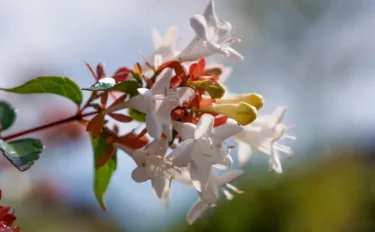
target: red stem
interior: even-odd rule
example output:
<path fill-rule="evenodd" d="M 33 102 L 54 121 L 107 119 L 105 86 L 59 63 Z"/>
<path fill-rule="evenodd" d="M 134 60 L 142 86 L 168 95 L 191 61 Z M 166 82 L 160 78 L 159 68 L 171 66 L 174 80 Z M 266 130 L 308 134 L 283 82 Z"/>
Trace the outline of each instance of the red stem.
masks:
<path fill-rule="evenodd" d="M 28 134 L 32 133 L 45 129 L 56 126 L 66 123 L 83 119 L 84 117 L 93 115 L 99 112 L 95 111 L 95 112 L 91 112 L 83 114 L 78 114 L 74 116 L 61 120 L 47 124 L 33 128 L 23 131 L 13 134 L 6 136 L 2 138 L 1 139 L 5 141 Z"/>

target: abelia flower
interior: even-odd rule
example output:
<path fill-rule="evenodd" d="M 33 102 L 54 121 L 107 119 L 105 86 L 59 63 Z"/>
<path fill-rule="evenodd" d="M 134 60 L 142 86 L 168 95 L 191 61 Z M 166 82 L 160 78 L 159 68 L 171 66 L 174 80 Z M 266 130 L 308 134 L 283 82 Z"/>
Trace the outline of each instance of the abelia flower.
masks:
<path fill-rule="evenodd" d="M 154 84 L 151 89 L 143 88 L 138 88 L 138 95 L 123 103 L 117 105 L 106 110 L 107 114 L 120 109 L 128 108 L 133 108 L 146 114 L 146 124 L 147 130 L 150 136 L 156 139 L 160 139 L 163 133 L 167 136 L 168 140 L 171 141 L 172 137 L 172 130 L 171 111 L 189 101 L 196 95 L 192 88 L 188 87 L 169 88 L 173 70 L 167 69 L 162 72 Z"/>
<path fill-rule="evenodd" d="M 239 170 L 231 170 L 227 171 L 224 175 L 220 176 L 213 172 L 210 173 L 210 176 L 206 190 L 200 193 L 199 194 L 199 200 L 192 206 L 187 215 L 186 219 L 189 224 L 193 224 L 201 215 L 204 210 L 208 207 L 215 207 L 219 198 L 219 191 L 222 190 L 227 200 L 232 200 L 233 196 L 230 190 L 238 194 L 244 193 L 238 189 L 234 186 L 229 183 L 234 181 L 242 175 L 245 171 L 237 169 Z"/>
<path fill-rule="evenodd" d="M 242 127 L 233 120 L 227 120 L 226 124 L 213 128 L 215 119 L 211 114 L 203 114 L 200 119 L 197 125 L 189 123 L 174 122 L 174 128 L 180 135 L 184 142 L 179 146 L 184 146 L 188 148 L 184 150 L 191 149 L 192 153 L 184 153 L 184 155 L 176 154 L 176 156 L 172 156 L 175 165 L 181 167 L 188 167 L 192 181 L 193 186 L 200 192 L 202 192 L 206 189 L 211 170 L 213 166 L 223 169 L 229 168 L 233 162 L 227 150 L 223 149 L 223 141 L 228 138 L 242 131 Z"/>
<path fill-rule="evenodd" d="M 10 209 L 10 207 L 8 206 L 1 206 L 0 204 L 0 232 L 19 232 L 20 230 L 20 228 L 16 226 L 14 227 L 12 227 L 13 224 L 16 219 L 15 215 L 13 213 L 9 213 Z M 0 201 L 1 199 L 2 193 L 0 189 Z"/>
<path fill-rule="evenodd" d="M 292 152 L 291 148 L 281 144 L 278 141 L 284 138 L 295 140 L 295 137 L 283 133 L 287 127 L 281 122 L 287 109 L 286 107 L 281 106 L 276 108 L 272 114 L 258 117 L 252 124 L 245 126 L 243 131 L 233 136 L 233 138 L 238 144 L 238 156 L 239 166 L 242 167 L 246 165 L 251 156 L 252 152 L 260 152 L 268 155 L 269 157 L 270 169 L 278 173 L 282 173 L 282 169 L 279 156 L 279 152 L 283 152 L 291 156 Z"/>
<path fill-rule="evenodd" d="M 211 0 L 204 11 L 203 15 L 193 15 L 190 20 L 190 24 L 196 34 L 196 36 L 191 42 L 176 58 L 180 61 L 193 61 L 216 54 L 222 55 L 232 60 L 236 61 L 240 61 L 244 59 L 237 51 L 229 46 L 234 42 L 238 42 L 241 40 L 239 38 L 233 37 L 233 28 L 230 22 L 219 19 L 216 15 L 214 4 L 214 0 Z"/>

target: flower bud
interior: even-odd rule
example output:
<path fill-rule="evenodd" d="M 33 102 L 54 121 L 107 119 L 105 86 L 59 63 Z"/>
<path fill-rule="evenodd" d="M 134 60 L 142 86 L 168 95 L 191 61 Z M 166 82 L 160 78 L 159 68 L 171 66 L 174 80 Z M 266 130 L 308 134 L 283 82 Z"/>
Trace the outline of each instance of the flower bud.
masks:
<path fill-rule="evenodd" d="M 254 93 L 250 93 L 252 94 L 242 94 L 229 97 L 228 98 L 218 99 L 216 101 L 217 104 L 234 104 L 242 102 L 244 102 L 253 106 L 258 110 L 263 106 L 263 99 L 261 95 Z"/>
<path fill-rule="evenodd" d="M 210 80 L 201 80 L 197 81 L 194 81 L 189 83 L 190 85 L 195 87 L 198 88 L 206 90 L 209 95 L 214 99 L 218 99 L 224 96 L 225 92 L 225 87 L 221 84 L 218 82 Z"/>
<path fill-rule="evenodd" d="M 225 115 L 235 120 L 243 126 L 249 124 L 255 120 L 257 116 L 257 109 L 253 106 L 244 102 L 239 102 L 241 103 L 233 104 L 213 104 L 210 106 L 205 106 L 201 107 L 198 111 L 205 112 L 217 113 Z"/>

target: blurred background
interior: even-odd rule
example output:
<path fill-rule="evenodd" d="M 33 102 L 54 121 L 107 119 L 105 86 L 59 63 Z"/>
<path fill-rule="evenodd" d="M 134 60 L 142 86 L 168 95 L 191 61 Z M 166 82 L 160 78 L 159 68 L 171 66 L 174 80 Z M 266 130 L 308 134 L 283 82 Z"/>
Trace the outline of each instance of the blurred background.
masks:
<path fill-rule="evenodd" d="M 234 68 L 233 74 L 226 83 L 230 91 L 238 93 L 255 92 L 263 95 L 265 104 L 260 113 L 268 114 L 278 105 L 289 105 L 285 120 L 286 124 L 297 124 L 289 133 L 299 138 L 290 144 L 295 154 L 292 159 L 282 158 L 284 174 L 278 175 L 268 172 L 268 158 L 259 154 L 252 157 L 245 174 L 234 184 L 246 192 L 230 202 L 222 199 L 217 207 L 210 209 L 192 226 L 187 225 L 184 217 L 197 198 L 194 190 L 175 183 L 170 207 L 165 211 L 151 192 L 150 183 L 138 184 L 132 181 L 130 175 L 135 165 L 123 152 L 119 154 L 118 168 L 112 180 L 106 196 L 108 212 L 103 212 L 96 201 L 92 188 L 93 176 L 93 157 L 89 137 L 79 124 L 71 123 L 33 135 L 42 139 L 46 145 L 46 150 L 30 171 L 22 174 L 0 158 L 0 187 L 3 191 L 4 203 L 12 205 L 18 218 L 16 222 L 25 232 L 106 231 L 239 231 L 290 232 L 309 231 L 318 232 L 375 231 L 375 161 L 374 157 L 375 115 L 374 99 L 375 75 L 375 0 L 242 0 L 232 1 L 216 0 L 216 7 L 219 16 L 237 26 L 237 34 L 243 38 L 242 43 L 233 46 L 245 56 L 244 62 L 232 63 L 218 57 L 214 59 Z M 189 0 L 178 1 L 124 0 L 90 1 L 22 0 L 0 2 L 0 87 L 13 87 L 39 75 L 62 75 L 70 77 L 83 88 L 95 82 L 82 61 L 95 65 L 103 60 L 109 75 L 122 65 L 130 66 L 143 60 L 137 49 L 146 54 L 152 54 L 151 28 L 157 28 L 162 35 L 169 26 L 177 26 L 179 30 L 178 48 L 182 49 L 192 38 L 193 32 L 189 25 L 189 17 L 196 13 L 202 13 L 207 1 Z M 71 116 L 76 111 L 73 104 L 57 96 L 43 95 L 24 96 L 0 92 L 0 98 L 10 102 L 18 109 L 18 118 L 10 133 Z M 122 127 L 121 132 L 129 131 L 129 127 Z"/>

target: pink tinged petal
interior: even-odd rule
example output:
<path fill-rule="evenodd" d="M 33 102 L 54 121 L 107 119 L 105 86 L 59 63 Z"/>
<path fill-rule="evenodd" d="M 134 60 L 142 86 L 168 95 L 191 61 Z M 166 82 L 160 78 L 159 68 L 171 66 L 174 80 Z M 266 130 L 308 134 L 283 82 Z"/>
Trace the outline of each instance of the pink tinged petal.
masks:
<path fill-rule="evenodd" d="M 181 136 L 182 140 L 192 139 L 194 138 L 194 134 L 196 127 L 197 126 L 191 123 L 185 123 L 174 121 L 173 123 L 173 127 L 178 133 Z"/>
<path fill-rule="evenodd" d="M 198 37 L 205 41 L 207 41 L 208 40 L 207 35 L 207 25 L 205 17 L 201 15 L 193 15 L 190 19 L 190 24 L 193 29 Z"/>
<path fill-rule="evenodd" d="M 196 191 L 202 192 L 206 189 L 208 182 L 209 177 L 211 172 L 212 164 L 203 159 L 201 159 L 197 161 L 193 160 L 190 164 L 190 175 L 192 180 L 193 186 L 198 190 Z"/>
<path fill-rule="evenodd" d="M 155 29 L 153 29 L 152 32 L 152 39 L 155 50 L 158 50 L 160 47 L 162 43 L 162 41 L 160 33 Z"/>
<path fill-rule="evenodd" d="M 178 167 L 186 167 L 191 160 L 192 158 L 192 154 L 193 148 L 195 144 L 193 139 L 189 139 L 185 141 L 177 146 L 169 156 L 173 163 L 175 165 Z"/>
<path fill-rule="evenodd" d="M 161 94 L 165 96 L 167 91 L 169 90 L 170 81 L 171 81 L 173 74 L 173 70 L 169 68 L 165 69 L 164 69 L 160 75 L 156 78 L 156 81 L 151 89 L 153 94 Z"/>
<path fill-rule="evenodd" d="M 146 116 L 146 127 L 149 134 L 149 135 L 155 139 L 160 139 L 162 134 L 162 123 L 156 116 L 154 112 L 149 112 Z"/>
<path fill-rule="evenodd" d="M 146 173 L 144 167 L 138 167 L 134 169 L 131 175 L 133 180 L 139 183 L 142 182 L 144 182 L 148 180 L 149 178 Z"/>
<path fill-rule="evenodd" d="M 210 0 L 210 1 L 206 7 L 203 14 L 207 21 L 210 21 L 211 24 L 216 27 L 218 26 L 218 19 L 215 12 L 215 5 L 213 1 L 214 0 Z"/>
<path fill-rule="evenodd" d="M 154 140 L 153 142 L 148 145 L 147 149 L 147 153 L 152 156 L 156 156 L 156 155 L 160 156 L 164 156 L 168 148 L 168 142 L 165 140 Z"/>
<path fill-rule="evenodd" d="M 205 135 L 212 135 L 212 133 L 214 122 L 214 116 L 213 116 L 210 114 L 203 114 L 200 119 L 197 125 L 196 129 L 194 133 L 194 138 L 197 139 L 198 139 Z"/>
<path fill-rule="evenodd" d="M 238 141 L 238 164 L 240 168 L 244 167 L 248 162 L 251 156 L 252 152 L 252 151 L 251 147 L 247 144 L 243 142 Z"/>
<path fill-rule="evenodd" d="M 160 175 L 155 177 L 151 180 L 152 184 L 152 188 L 155 195 L 160 199 L 162 196 L 164 192 L 169 186 L 169 181 L 162 175 Z"/>
<path fill-rule="evenodd" d="M 199 200 L 192 206 L 188 214 L 187 215 L 187 219 L 186 217 L 188 224 L 192 225 L 190 224 L 192 224 L 200 217 L 202 213 L 205 209 L 207 207 L 206 203 L 200 200 Z"/>
<path fill-rule="evenodd" d="M 230 183 L 234 181 L 240 177 L 244 172 L 243 170 L 239 169 L 234 169 L 236 170 L 231 170 L 227 171 L 224 175 L 218 177 L 220 185 L 224 185 L 228 183 Z"/>
<path fill-rule="evenodd" d="M 226 123 L 218 127 L 214 128 L 213 133 L 214 133 L 214 137 L 222 141 L 230 137 L 243 131 L 244 130 L 243 127 L 234 120 L 232 119 L 228 119 Z"/>
<path fill-rule="evenodd" d="M 230 47 L 226 47 L 225 49 L 228 53 L 227 58 L 232 61 L 240 61 L 244 60 L 244 57 L 239 53 L 237 51 Z"/>
<path fill-rule="evenodd" d="M 136 150 L 134 153 L 133 158 L 137 165 L 138 166 L 143 166 L 146 160 L 147 156 L 147 152 L 145 150 L 141 150 L 140 148 L 140 150 Z"/>

